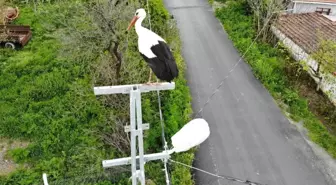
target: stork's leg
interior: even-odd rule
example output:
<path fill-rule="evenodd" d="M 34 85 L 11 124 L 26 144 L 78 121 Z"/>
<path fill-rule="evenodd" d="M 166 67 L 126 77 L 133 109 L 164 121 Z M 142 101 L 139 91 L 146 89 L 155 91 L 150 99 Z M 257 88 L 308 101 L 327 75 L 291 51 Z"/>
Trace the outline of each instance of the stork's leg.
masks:
<path fill-rule="evenodd" d="M 151 82 L 151 78 L 152 78 L 152 70 L 150 69 L 149 79 L 148 82 L 146 83 L 147 85 L 156 85 L 159 84 L 158 81 L 156 83 L 155 82 L 153 83 Z M 157 80 L 158 80 L 158 79 Z"/>
<path fill-rule="evenodd" d="M 151 82 L 152 70 L 150 69 L 149 79 L 148 80 L 147 84 L 150 84 Z"/>

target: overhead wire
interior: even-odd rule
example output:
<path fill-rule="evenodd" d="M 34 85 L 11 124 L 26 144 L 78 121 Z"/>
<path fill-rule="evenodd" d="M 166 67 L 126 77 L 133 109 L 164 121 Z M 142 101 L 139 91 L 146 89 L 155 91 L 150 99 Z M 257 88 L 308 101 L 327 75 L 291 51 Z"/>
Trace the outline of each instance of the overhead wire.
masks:
<path fill-rule="evenodd" d="M 166 153 L 168 149 L 168 147 L 165 136 L 164 123 L 162 112 L 161 99 L 160 95 L 160 91 L 158 89 L 157 91 L 158 103 L 160 119 L 161 129 L 162 140 L 163 144 L 163 148 Z M 166 178 L 166 184 L 169 185 L 170 185 L 169 175 L 168 172 L 168 168 L 167 163 L 168 163 L 167 159 L 163 159 L 164 163 L 165 174 Z M 146 0 L 148 16 L 150 30 L 152 31 L 151 20 L 149 4 L 149 2 L 150 1 Z M 158 83 L 158 78 L 157 81 Z"/>
<path fill-rule="evenodd" d="M 265 23 L 263 27 L 256 36 L 252 42 L 243 54 L 239 59 L 229 71 L 229 72 L 220 83 L 208 98 L 207 100 L 200 109 L 194 117 L 195 118 L 201 113 L 202 113 L 204 109 L 210 102 L 214 96 L 219 90 L 221 88 L 225 81 L 231 74 L 236 68 L 238 65 L 243 59 L 248 52 L 255 43 L 261 34 L 267 26 L 269 22 L 272 18 L 272 16 L 265 22 Z M 171 162 L 193 169 L 212 176 L 220 179 L 224 179 L 230 181 L 241 183 L 249 185 L 263 185 L 263 184 L 246 180 L 241 180 L 241 179 L 229 176 L 214 174 L 209 172 L 180 162 L 171 159 L 167 159 Z M 277 12 L 272 12 L 272 15 L 275 13 Z"/>
<path fill-rule="evenodd" d="M 116 181 L 121 180 L 122 175 L 125 175 L 131 173 L 131 170 L 127 168 L 120 166 L 113 168 L 113 171 L 111 170 L 104 171 L 103 173 L 99 172 L 87 172 L 83 173 L 73 174 L 73 176 L 65 176 L 61 179 L 57 179 L 54 177 L 49 177 L 48 182 L 48 184 L 52 185 L 56 185 L 61 184 L 59 185 L 70 184 L 76 184 L 93 183 L 97 183 L 100 181 L 105 180 L 109 180 Z"/>
<path fill-rule="evenodd" d="M 243 59 L 248 52 L 261 34 L 267 26 L 269 22 L 272 18 L 272 16 L 265 22 L 265 23 L 263 27 L 256 36 L 252 42 L 240 58 L 229 71 L 229 72 L 220 83 L 208 98 L 207 100 L 200 109 L 194 117 L 195 118 L 201 113 L 202 113 L 204 109 L 210 102 L 214 96 L 219 90 L 224 83 L 225 81 L 236 68 L 238 65 Z M 188 168 L 193 169 L 212 176 L 220 179 L 224 179 L 230 181 L 241 183 L 249 185 L 263 185 L 263 184 L 246 180 L 241 180 L 241 179 L 229 176 L 215 174 L 186 164 L 170 159 L 169 160 L 169 161 L 183 166 Z M 272 15 L 275 13 L 278 13 L 276 12 L 272 12 Z"/>
<path fill-rule="evenodd" d="M 195 118 L 201 113 L 202 113 L 204 109 L 210 102 L 213 97 L 219 90 L 224 83 L 225 81 L 235 69 L 238 65 L 243 59 L 247 53 L 251 48 L 253 45 L 257 40 L 260 35 L 264 30 L 267 26 L 270 20 L 272 19 L 273 15 L 273 14 L 278 13 L 289 11 L 290 10 L 285 10 L 283 11 L 277 11 L 271 12 L 271 15 L 268 20 L 264 23 L 263 27 L 259 32 L 253 41 L 246 50 L 243 54 L 235 64 L 230 70 L 227 76 L 225 76 L 218 86 L 216 88 L 208 98 L 207 100 L 200 109 L 194 117 Z M 201 117 L 203 117 L 202 115 Z"/>
<path fill-rule="evenodd" d="M 209 175 L 217 178 L 226 180 L 234 182 L 236 182 L 249 185 L 265 185 L 267 184 L 262 184 L 257 182 L 253 182 L 248 180 L 244 180 L 229 176 L 220 175 L 208 172 L 208 171 L 203 170 L 199 168 L 194 167 L 171 159 L 169 159 L 170 162 L 178 164 L 188 168 L 196 170 Z"/>
<path fill-rule="evenodd" d="M 271 19 L 272 18 L 269 18 L 264 25 L 255 38 L 240 58 L 234 65 L 230 70 L 227 76 L 224 77 L 224 78 L 209 97 L 208 98 L 206 102 L 197 113 L 194 117 L 195 118 L 201 113 L 202 113 L 204 109 L 210 102 L 214 96 L 219 90 L 224 83 L 225 81 L 236 68 L 238 65 L 243 59 L 247 53 L 249 51 L 260 35 L 266 27 Z M 171 162 L 199 171 L 217 178 L 232 181 L 249 185 L 263 185 L 263 184 L 246 180 L 242 180 L 238 178 L 210 173 L 210 172 L 185 164 L 171 159 L 167 159 Z M 164 123 L 162 113 L 161 100 L 160 96 L 160 92 L 161 91 L 157 90 L 158 101 L 160 117 L 161 128 L 163 145 L 164 145 L 164 150 L 167 151 L 168 147 L 167 148 L 167 143 L 165 138 Z M 164 162 L 166 178 L 166 183 L 169 184 L 169 178 L 167 168 L 167 160 L 164 161 Z M 151 26 L 150 13 L 149 5 L 148 0 L 146 0 L 147 4 L 147 8 L 150 30 L 152 30 Z"/>
<path fill-rule="evenodd" d="M 150 30 L 152 30 L 151 23 L 151 19 L 149 6 L 149 2 L 150 1 L 146 0 L 147 7 L 148 17 Z"/>
<path fill-rule="evenodd" d="M 250 50 L 254 43 L 255 43 L 262 32 L 266 27 L 268 23 L 271 19 L 270 17 L 266 22 L 263 27 L 259 32 L 255 38 L 243 54 L 239 59 L 229 71 L 229 72 L 223 79 L 212 93 L 208 98 L 207 100 L 200 109 L 195 115 L 193 118 L 196 118 L 199 114 L 203 112 L 204 108 L 208 105 L 214 96 L 219 90 L 221 88 L 225 81 L 231 74 L 236 68 L 238 65 L 243 59 L 249 50 Z"/>

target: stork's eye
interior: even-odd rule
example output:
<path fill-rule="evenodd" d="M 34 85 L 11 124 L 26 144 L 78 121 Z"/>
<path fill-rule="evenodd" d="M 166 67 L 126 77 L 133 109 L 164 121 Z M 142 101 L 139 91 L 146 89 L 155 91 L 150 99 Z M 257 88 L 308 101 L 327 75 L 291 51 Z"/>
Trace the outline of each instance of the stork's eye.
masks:
<path fill-rule="evenodd" d="M 136 15 L 138 15 L 138 12 L 136 12 Z"/>

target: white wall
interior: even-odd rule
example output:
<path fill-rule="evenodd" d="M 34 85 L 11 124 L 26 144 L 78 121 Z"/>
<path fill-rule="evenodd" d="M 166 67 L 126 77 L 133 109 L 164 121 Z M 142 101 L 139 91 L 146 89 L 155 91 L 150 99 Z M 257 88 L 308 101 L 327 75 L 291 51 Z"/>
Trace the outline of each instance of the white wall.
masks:
<path fill-rule="evenodd" d="M 336 4 L 331 5 L 325 4 L 305 3 L 296 2 L 296 5 L 294 5 L 294 12 L 292 13 L 302 13 L 315 12 L 317 8 L 329 8 L 331 9 L 331 13 L 328 15 L 336 16 Z"/>
<path fill-rule="evenodd" d="M 310 57 L 306 52 L 291 40 L 284 35 L 283 33 L 273 26 L 271 27 L 272 31 L 277 37 L 290 51 L 294 59 L 298 61 L 304 61 L 304 62 L 315 70 L 317 69 L 317 62 Z M 321 89 L 336 106 L 336 81 L 335 77 L 329 74 L 323 74 L 323 79 L 321 85 Z M 314 79 L 316 83 L 320 80 L 312 75 L 313 73 L 311 69 L 307 72 L 309 72 L 310 76 Z"/>

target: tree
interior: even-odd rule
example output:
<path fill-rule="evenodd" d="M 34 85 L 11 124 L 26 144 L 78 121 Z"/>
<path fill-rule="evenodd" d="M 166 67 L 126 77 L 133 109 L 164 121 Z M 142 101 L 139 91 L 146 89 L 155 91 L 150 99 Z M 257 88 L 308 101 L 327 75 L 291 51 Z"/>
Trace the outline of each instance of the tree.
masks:
<path fill-rule="evenodd" d="M 58 34 L 64 46 L 64 48 L 61 53 L 64 56 L 82 60 L 90 61 L 93 63 L 97 62 L 103 64 L 99 75 L 101 76 L 98 78 L 104 82 L 109 81 L 113 84 L 121 82 L 121 66 L 124 60 L 123 54 L 127 46 L 127 39 L 126 28 L 135 11 L 138 4 L 137 2 L 130 1 L 110 0 L 96 0 L 84 4 L 82 3 L 72 3 L 73 12 L 70 12 L 71 17 L 66 17 L 61 21 L 64 27 L 62 31 Z"/>
<path fill-rule="evenodd" d="M 251 8 L 253 14 L 257 32 L 261 32 L 262 40 L 263 41 L 267 41 L 268 38 L 273 37 L 273 33 L 270 30 L 271 25 L 274 20 L 276 20 L 276 15 L 280 13 L 285 10 L 288 5 L 290 1 L 282 0 L 245 0 L 248 4 L 249 8 Z"/>
<path fill-rule="evenodd" d="M 311 67 L 310 67 L 312 70 L 314 74 L 313 75 L 319 79 L 317 90 L 321 89 L 320 88 L 321 83 L 323 79 L 322 73 L 330 74 L 336 71 L 336 41 L 332 40 L 326 40 L 320 39 L 320 41 L 318 45 L 316 50 L 311 54 L 311 56 L 317 63 L 317 68 L 316 70 Z"/>

